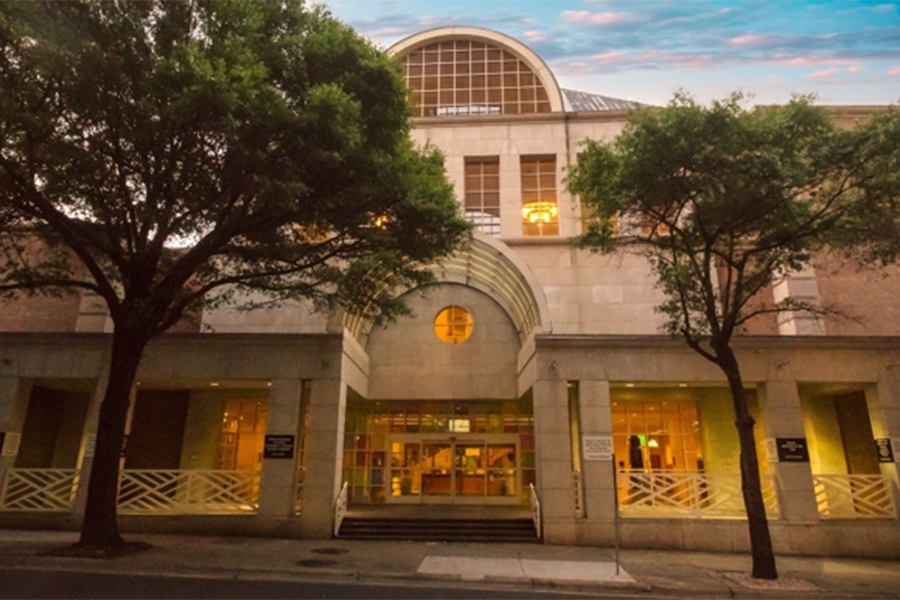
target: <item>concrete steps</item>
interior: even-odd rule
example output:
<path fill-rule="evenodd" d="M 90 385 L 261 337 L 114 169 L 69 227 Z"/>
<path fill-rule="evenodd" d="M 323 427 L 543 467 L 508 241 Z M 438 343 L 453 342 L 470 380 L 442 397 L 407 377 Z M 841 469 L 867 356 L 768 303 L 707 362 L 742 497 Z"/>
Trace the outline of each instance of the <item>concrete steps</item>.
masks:
<path fill-rule="evenodd" d="M 539 543 L 532 519 L 409 519 L 387 518 L 358 518 L 348 517 L 343 520 L 338 537 L 344 539 L 373 540 L 470 542 L 493 543 Z"/>

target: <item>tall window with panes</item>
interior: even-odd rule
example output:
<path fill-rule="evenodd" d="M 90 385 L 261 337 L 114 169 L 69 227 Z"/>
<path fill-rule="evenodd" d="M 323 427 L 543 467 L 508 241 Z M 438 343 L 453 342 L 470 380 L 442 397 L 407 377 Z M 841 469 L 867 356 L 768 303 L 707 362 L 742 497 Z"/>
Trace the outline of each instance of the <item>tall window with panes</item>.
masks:
<path fill-rule="evenodd" d="M 465 162 L 465 218 L 473 223 L 479 231 L 491 236 L 500 236 L 499 163 L 499 157 L 466 157 Z"/>
<path fill-rule="evenodd" d="M 556 155 L 535 155 L 520 157 L 522 204 L 523 236 L 554 236 L 559 235 L 559 230 L 556 175 Z"/>

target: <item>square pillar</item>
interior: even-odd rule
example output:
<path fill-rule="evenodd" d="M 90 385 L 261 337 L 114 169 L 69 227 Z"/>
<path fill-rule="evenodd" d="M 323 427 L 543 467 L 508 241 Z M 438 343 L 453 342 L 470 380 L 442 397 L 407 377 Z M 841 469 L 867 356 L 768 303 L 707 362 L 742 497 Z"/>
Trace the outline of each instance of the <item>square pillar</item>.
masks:
<path fill-rule="evenodd" d="M 106 391 L 108 375 L 104 373 L 102 377 L 97 381 L 96 386 L 92 395 L 85 422 L 77 464 L 79 471 L 79 480 L 72 513 L 78 524 L 82 522 L 87 501 L 89 483 L 91 474 L 100 410 Z M 135 393 L 131 393 L 131 401 L 133 405 Z M 120 471 L 123 464 L 120 460 Z"/>
<path fill-rule="evenodd" d="M 894 488 L 900 502 L 900 492 L 896 492 L 900 468 L 898 464 L 900 460 L 900 365 L 890 365 L 879 373 L 876 385 L 867 387 L 866 396 L 874 437 L 878 439 L 889 438 L 893 451 L 894 463 L 880 463 L 882 475 L 894 481 Z"/>
<path fill-rule="evenodd" d="M 342 461 L 347 393 L 345 384 L 338 378 L 328 379 L 313 379 L 311 385 L 306 436 L 306 470 L 303 493 L 302 522 L 302 537 L 321 539 L 332 537 L 334 516 L 334 503 L 341 486 L 340 476 Z"/>
<path fill-rule="evenodd" d="M 806 434 L 797 383 L 790 371 L 786 366 L 771 369 L 766 383 L 759 388 L 758 393 L 764 438 L 768 440 L 776 438 L 805 438 Z M 806 523 L 817 523 L 819 518 L 811 470 L 808 462 L 791 463 L 783 462 L 769 462 L 770 468 L 776 479 L 781 520 L 789 522 Z M 758 457 L 760 461 L 768 460 L 766 455 Z"/>
<path fill-rule="evenodd" d="M 262 463 L 258 515 L 262 518 L 281 520 L 287 519 L 293 515 L 296 492 L 297 463 L 299 447 L 298 430 L 302 382 L 298 379 L 273 379 L 269 389 L 267 435 L 291 435 L 295 437 L 294 458 L 264 458 Z"/>
<path fill-rule="evenodd" d="M 616 503 L 615 464 L 613 460 L 586 460 L 582 453 L 582 474 L 584 490 L 585 516 L 591 522 L 611 525 L 615 520 Z M 585 437 L 596 436 L 612 437 L 611 403 L 609 382 L 605 380 L 581 380 L 579 384 L 579 404 L 582 444 Z M 612 530 L 604 530 L 600 539 L 591 541 L 608 544 L 612 542 Z"/>
<path fill-rule="evenodd" d="M 551 543 L 573 543 L 575 530 L 575 494 L 569 426 L 567 383 L 564 379 L 552 380 L 538 380 L 533 387 L 535 427 L 537 490 L 542 509 L 545 539 Z"/>
<path fill-rule="evenodd" d="M 12 364 L 8 365 L 0 363 L 0 432 L 4 433 L 4 440 L 11 434 L 21 436 L 27 411 L 28 397 L 31 387 L 28 383 L 21 381 L 17 375 L 11 372 Z M 6 471 L 14 467 L 16 460 L 16 456 L 0 456 L 0 486 L 4 480 Z M 8 369 L 10 373 L 3 373 Z"/>

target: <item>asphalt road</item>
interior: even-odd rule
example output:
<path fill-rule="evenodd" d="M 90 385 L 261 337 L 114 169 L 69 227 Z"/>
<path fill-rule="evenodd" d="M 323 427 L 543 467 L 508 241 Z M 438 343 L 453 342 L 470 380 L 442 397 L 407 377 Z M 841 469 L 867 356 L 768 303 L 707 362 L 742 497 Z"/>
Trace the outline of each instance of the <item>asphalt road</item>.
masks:
<path fill-rule="evenodd" d="M 39 598 L 75 599 L 82 598 L 111 599 L 175 599 L 179 598 L 214 599 L 270 598 L 275 599 L 445 599 L 449 600 L 498 599 L 566 599 L 598 597 L 596 593 L 580 594 L 512 588 L 460 585 L 450 582 L 424 584 L 410 581 L 406 584 L 321 581 L 284 581 L 131 575 L 100 573 L 0 568 L 0 598 L 30 599 Z"/>

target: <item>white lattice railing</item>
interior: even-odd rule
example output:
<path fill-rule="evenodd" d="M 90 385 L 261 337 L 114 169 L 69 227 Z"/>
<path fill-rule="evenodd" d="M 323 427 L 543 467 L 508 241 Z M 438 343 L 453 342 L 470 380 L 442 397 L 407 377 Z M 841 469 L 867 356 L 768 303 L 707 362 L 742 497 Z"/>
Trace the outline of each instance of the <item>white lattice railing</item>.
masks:
<path fill-rule="evenodd" d="M 819 514 L 824 519 L 869 518 L 896 518 L 897 514 L 892 482 L 881 475 L 813 475 L 815 491 Z"/>
<path fill-rule="evenodd" d="M 71 511 L 79 482 L 79 471 L 75 469 L 43 469 L 19 468 L 7 470 L 0 491 L 0 509 L 6 510 L 47 512 L 52 511 L 59 512 Z"/>
<path fill-rule="evenodd" d="M 529 484 L 529 491 L 531 515 L 536 532 L 536 537 L 541 538 L 542 536 L 542 514 L 540 501 L 535 488 L 533 484 Z"/>
<path fill-rule="evenodd" d="M 737 474 L 713 474 L 693 472 L 673 473 L 620 471 L 618 477 L 619 501 L 621 517 L 660 518 L 742 518 L 746 516 L 741 487 L 741 476 Z M 778 513 L 777 494 L 772 476 L 760 475 L 764 503 L 769 517 L 776 517 Z"/>
<path fill-rule="evenodd" d="M 334 512 L 334 526 L 333 533 L 335 537 L 337 537 L 344 518 L 347 512 L 349 482 L 344 482 L 340 491 L 335 501 Z"/>
<path fill-rule="evenodd" d="M 121 474 L 119 489 L 119 514 L 219 514 L 254 513 L 258 507 L 260 472 L 248 470 L 126 470 Z"/>

